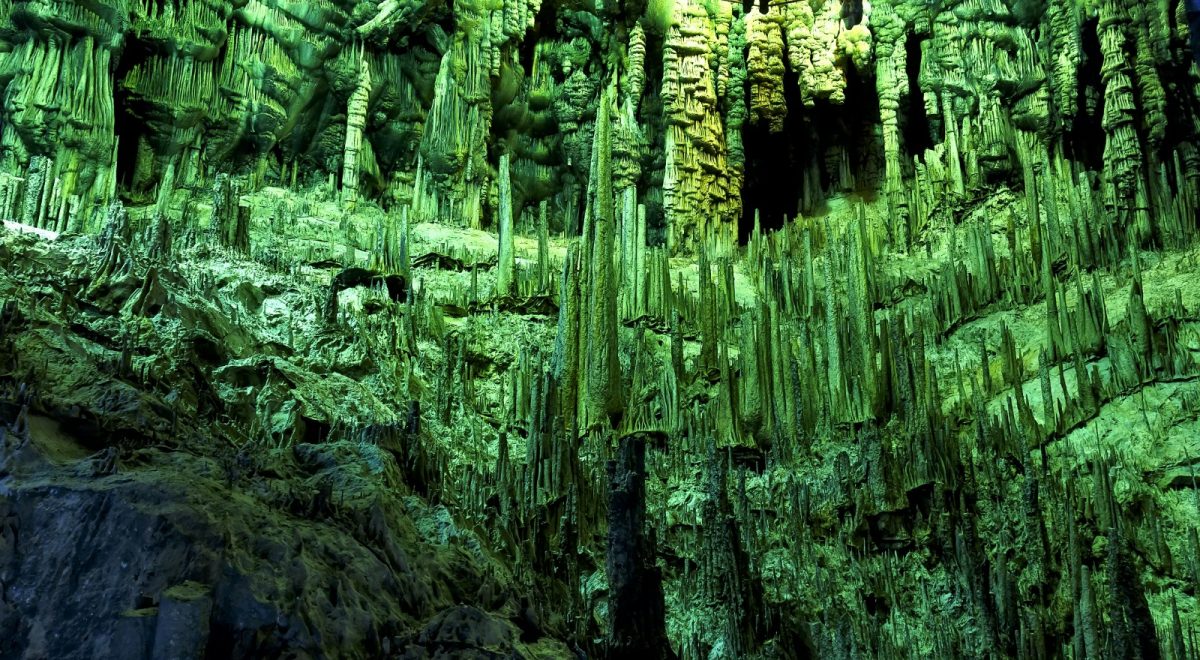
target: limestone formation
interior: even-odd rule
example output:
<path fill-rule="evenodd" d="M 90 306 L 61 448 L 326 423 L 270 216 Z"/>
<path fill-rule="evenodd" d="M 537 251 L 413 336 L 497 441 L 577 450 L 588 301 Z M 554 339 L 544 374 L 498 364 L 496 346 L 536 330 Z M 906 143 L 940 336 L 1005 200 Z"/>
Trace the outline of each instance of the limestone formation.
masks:
<path fill-rule="evenodd" d="M 739 210 L 738 177 L 730 171 L 723 123 L 719 110 L 714 65 L 717 61 L 717 24 L 732 20 L 725 12 L 710 17 L 699 3 L 687 2 L 678 8 L 678 22 L 667 35 L 663 53 L 663 76 L 661 94 L 664 107 L 664 140 L 665 160 L 662 184 L 664 215 L 670 229 L 668 243 L 673 251 L 692 251 L 705 241 L 719 238 L 729 240 L 734 226 L 731 222 Z"/>
<path fill-rule="evenodd" d="M 344 151 L 344 163 L 342 169 L 342 200 L 349 210 L 353 210 L 359 194 L 359 180 L 360 158 L 363 151 L 363 133 L 371 90 L 370 68 L 363 59 L 359 67 L 358 79 L 347 108 L 346 141 Z"/>
<path fill-rule="evenodd" d="M 1200 6 L 1191 0 L 876 0 L 569 2 L 542 0 L 238 0 L 0 0 L 0 659 L 205 657 L 488 658 L 1196 658 L 1200 652 L 1200 55 Z"/>
<path fill-rule="evenodd" d="M 593 228 L 594 234 L 586 237 L 585 249 L 591 249 L 588 304 L 587 363 L 587 426 L 607 422 L 610 418 L 619 416 L 623 408 L 620 365 L 618 356 L 617 313 L 617 279 L 614 271 L 615 241 L 615 203 L 611 168 L 612 150 L 611 107 L 614 97 L 611 85 L 600 101 L 596 125 L 596 183 Z"/>
<path fill-rule="evenodd" d="M 513 289 L 515 274 L 515 242 L 513 220 L 511 171 L 510 173 L 510 153 L 501 154 L 498 176 L 499 200 L 499 212 L 500 216 L 498 230 L 499 245 L 498 250 L 498 268 L 496 284 L 496 295 L 510 295 Z"/>

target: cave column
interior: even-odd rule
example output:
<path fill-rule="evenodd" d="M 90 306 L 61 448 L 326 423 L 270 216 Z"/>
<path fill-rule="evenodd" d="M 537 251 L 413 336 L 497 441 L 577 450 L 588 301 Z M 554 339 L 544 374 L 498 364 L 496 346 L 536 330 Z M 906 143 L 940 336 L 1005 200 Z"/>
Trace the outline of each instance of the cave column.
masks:
<path fill-rule="evenodd" d="M 360 70 L 356 88 L 350 98 L 347 113 L 347 122 L 342 184 L 342 201 L 347 210 L 353 210 L 357 203 L 359 192 L 359 155 L 362 148 L 363 133 L 371 89 L 370 67 L 364 57 L 360 56 Z"/>
<path fill-rule="evenodd" d="M 610 589 L 609 606 L 611 626 L 607 652 L 610 658 L 629 657 L 635 654 L 648 658 L 674 658 L 666 633 L 664 597 L 661 572 L 655 564 L 655 542 L 643 531 L 646 511 L 645 482 L 646 472 L 644 439 L 637 435 L 620 438 L 617 459 L 607 463 L 609 482 L 608 511 L 608 533 L 606 569 Z"/>
<path fill-rule="evenodd" d="M 907 200 L 902 174 L 899 122 L 899 114 L 901 90 L 908 88 L 907 65 L 907 52 L 903 46 L 906 30 L 903 20 L 886 5 L 877 5 L 871 16 L 872 24 L 876 37 L 876 75 L 884 142 L 885 172 L 884 194 L 891 214 L 892 238 L 899 245 L 906 245 L 908 241 L 907 212 Z"/>
<path fill-rule="evenodd" d="M 1098 30 L 1103 58 L 1101 76 L 1104 86 L 1104 113 L 1102 124 L 1107 136 L 1104 156 L 1105 198 L 1106 206 L 1126 216 L 1123 220 L 1128 222 L 1141 174 L 1141 150 L 1135 124 L 1138 111 L 1134 91 L 1131 66 L 1127 53 L 1129 43 L 1127 31 L 1130 21 L 1128 7 L 1116 0 L 1109 0 L 1101 5 Z"/>
<path fill-rule="evenodd" d="M 626 74 L 621 80 L 621 87 L 625 101 L 629 103 L 635 111 L 639 106 L 645 83 L 645 66 L 646 44 L 645 33 L 640 23 L 634 25 L 630 35 L 626 56 Z"/>

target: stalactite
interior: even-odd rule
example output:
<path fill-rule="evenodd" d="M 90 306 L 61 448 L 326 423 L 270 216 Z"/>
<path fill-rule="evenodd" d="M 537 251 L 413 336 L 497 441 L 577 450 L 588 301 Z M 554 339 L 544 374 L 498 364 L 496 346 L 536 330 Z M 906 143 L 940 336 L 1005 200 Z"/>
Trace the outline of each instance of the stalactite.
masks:
<path fill-rule="evenodd" d="M 1104 84 L 1104 109 L 1103 126 L 1107 136 L 1105 148 L 1105 202 L 1108 207 L 1126 214 L 1124 222 L 1131 222 L 1142 168 L 1136 128 L 1137 106 L 1134 98 L 1133 71 L 1126 53 L 1128 46 L 1128 33 L 1130 21 L 1127 5 L 1121 0 L 1106 0 L 1100 6 L 1100 20 L 1098 30 L 1103 57 L 1101 74 Z"/>
<path fill-rule="evenodd" d="M 846 81 L 844 73 L 835 62 L 839 36 L 842 32 L 841 4 L 836 2 L 824 2 L 814 6 L 808 3 L 789 3 L 781 7 L 784 18 L 783 28 L 786 42 L 787 56 L 792 70 L 798 73 L 802 104 L 812 107 L 817 99 L 823 99 L 835 104 L 844 103 Z"/>
<path fill-rule="evenodd" d="M 784 19 L 780 13 L 761 14 L 753 11 L 746 17 L 747 71 L 750 87 L 750 117 L 752 121 L 765 123 L 773 134 L 783 130 L 783 121 L 788 111 L 783 92 L 784 63 L 783 59 L 784 39 L 782 29 Z"/>

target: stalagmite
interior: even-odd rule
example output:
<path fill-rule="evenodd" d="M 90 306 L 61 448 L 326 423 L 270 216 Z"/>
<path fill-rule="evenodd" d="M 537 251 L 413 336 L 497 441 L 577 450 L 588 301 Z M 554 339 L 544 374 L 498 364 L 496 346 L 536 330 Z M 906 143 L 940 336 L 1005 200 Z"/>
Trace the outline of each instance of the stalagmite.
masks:
<path fill-rule="evenodd" d="M 505 153 L 500 156 L 498 179 L 499 197 L 498 220 L 498 266 L 496 284 L 496 295 L 512 295 L 515 282 L 515 258 L 512 189 L 510 170 L 510 154 Z"/>
<path fill-rule="evenodd" d="M 613 270 L 613 261 L 615 253 L 614 220 L 615 213 L 611 169 L 611 106 L 613 93 L 611 86 L 605 92 L 600 104 L 596 124 L 597 173 L 596 179 L 594 235 L 590 247 L 592 272 L 590 280 L 589 305 L 590 310 L 587 340 L 588 367 L 587 374 L 587 427 L 600 424 L 620 415 L 623 403 L 620 366 L 617 353 L 617 288 Z"/>
<path fill-rule="evenodd" d="M 540 292 L 549 293 L 551 270 L 549 246 L 549 218 L 547 204 L 544 199 L 539 205 L 538 214 L 538 258 L 537 262 L 538 276 L 538 286 Z"/>

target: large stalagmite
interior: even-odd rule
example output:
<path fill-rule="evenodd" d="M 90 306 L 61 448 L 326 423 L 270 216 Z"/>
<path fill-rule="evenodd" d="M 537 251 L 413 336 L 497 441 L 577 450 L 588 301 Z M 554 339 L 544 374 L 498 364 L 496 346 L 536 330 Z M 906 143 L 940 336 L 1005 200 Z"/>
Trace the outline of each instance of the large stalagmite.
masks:
<path fill-rule="evenodd" d="M 612 112 L 613 95 L 611 85 L 601 97 L 597 114 L 596 133 L 596 171 L 595 210 L 593 224 L 594 235 L 584 237 L 591 246 L 591 263 L 587 343 L 587 412 L 586 425 L 606 424 L 610 418 L 618 417 L 623 409 L 623 397 L 618 349 L 617 322 L 617 279 L 614 271 L 615 237 L 615 204 L 611 170 L 612 152 Z"/>

